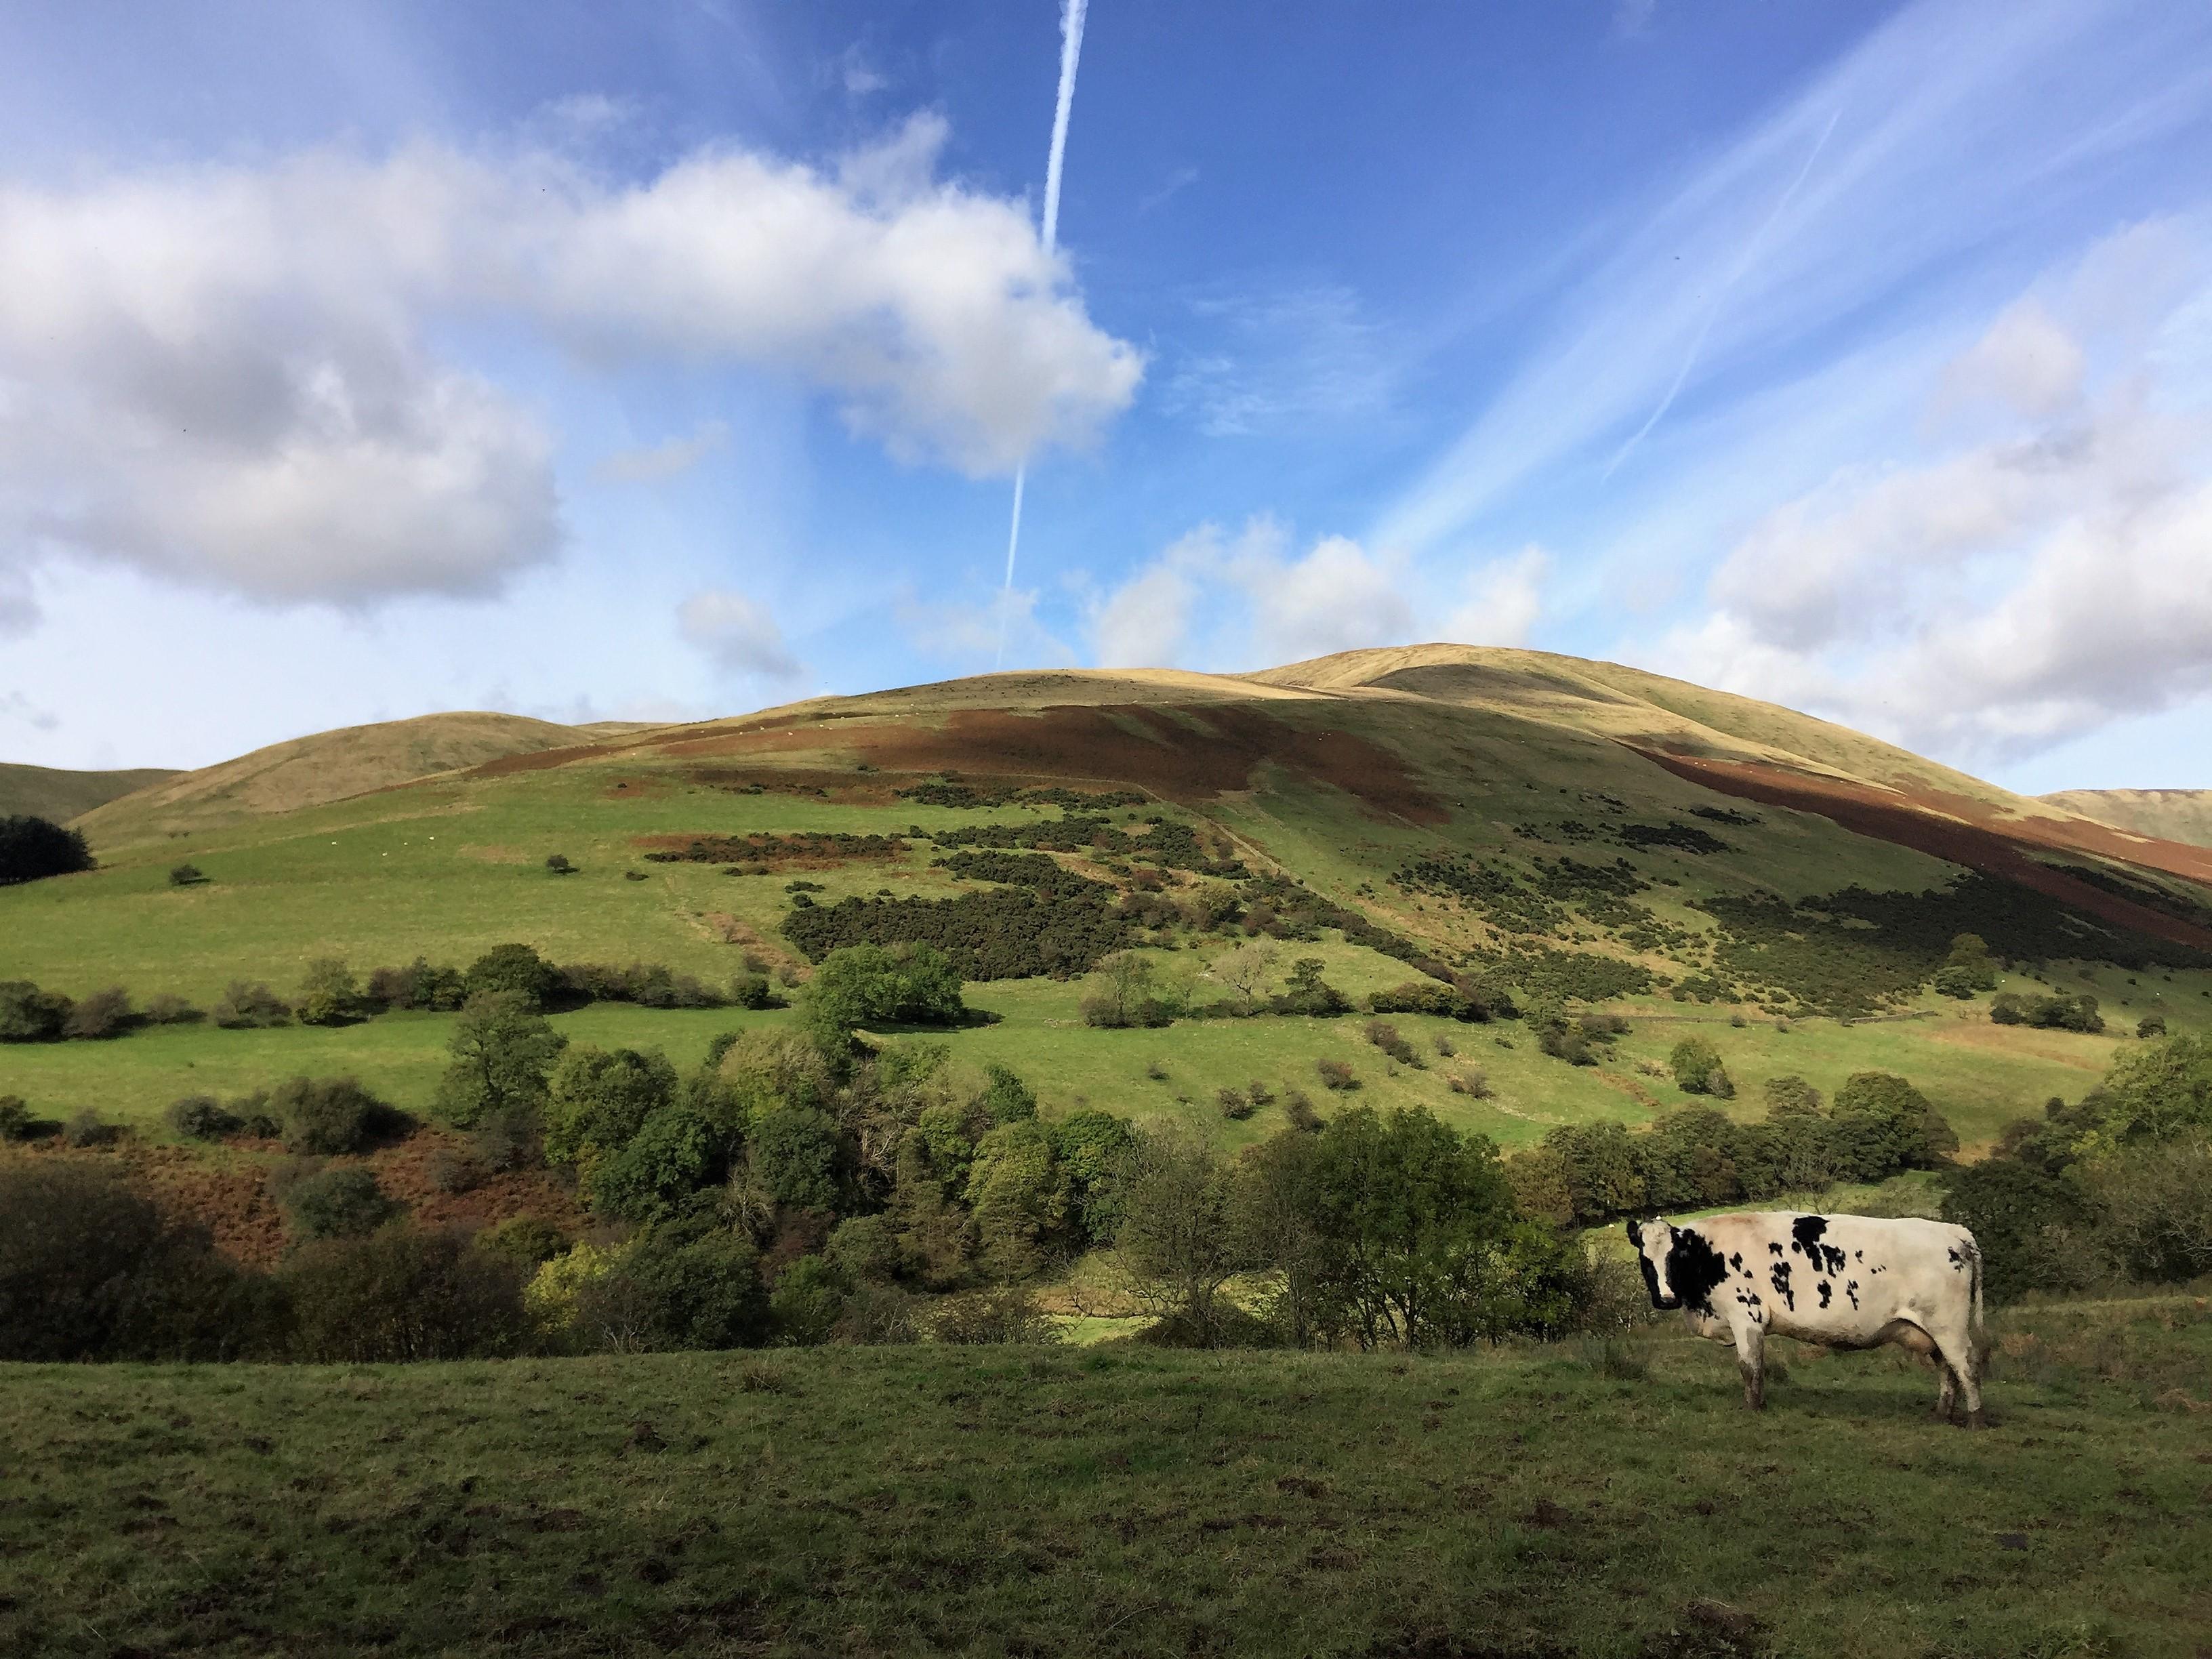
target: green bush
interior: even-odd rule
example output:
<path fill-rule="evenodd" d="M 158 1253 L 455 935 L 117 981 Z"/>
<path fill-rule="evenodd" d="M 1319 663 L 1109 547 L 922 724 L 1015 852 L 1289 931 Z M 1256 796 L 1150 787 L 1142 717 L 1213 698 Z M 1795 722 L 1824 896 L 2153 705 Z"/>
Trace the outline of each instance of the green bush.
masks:
<path fill-rule="evenodd" d="M 242 1126 L 239 1116 L 228 1109 L 212 1095 L 197 1094 L 179 1098 L 168 1108 L 165 1116 L 172 1131 L 185 1139 L 215 1141 L 238 1132 Z"/>
<path fill-rule="evenodd" d="M 558 970 L 533 948 L 522 943 L 499 945 L 478 957 L 465 971 L 464 982 L 470 999 L 495 993 L 516 998 L 528 1012 L 540 1012 L 559 982 Z"/>
<path fill-rule="evenodd" d="M 787 1346 L 811 1346 L 828 1342 L 838 1327 L 850 1297 L 851 1288 L 836 1267 L 819 1255 L 807 1255 L 794 1262 L 779 1276 L 769 1298 L 769 1316 L 775 1340 Z"/>
<path fill-rule="evenodd" d="M 23 1098 L 19 1096 L 0 1096 L 0 1144 L 19 1142 L 30 1139 L 35 1121 Z"/>
<path fill-rule="evenodd" d="M 489 990 L 471 994 L 447 1047 L 455 1058 L 440 1081 L 436 1106 L 449 1123 L 465 1128 L 518 1112 L 536 1112 L 544 1100 L 548 1074 L 567 1042 L 538 1012 L 533 1000 L 512 990 Z"/>
<path fill-rule="evenodd" d="M 831 951 L 822 960 L 802 999 L 805 1025 L 826 1054 L 850 1053 L 854 1031 L 864 1027 L 904 1024 L 956 1024 L 966 1016 L 960 977 L 944 952 L 925 944 L 883 946 L 870 945 L 848 945 Z"/>
<path fill-rule="evenodd" d="M 122 1126 L 111 1123 L 101 1118 L 95 1110 L 87 1108 L 73 1115 L 63 1127 L 62 1137 L 64 1144 L 73 1148 L 83 1149 L 111 1145 L 122 1139 L 125 1132 Z"/>
<path fill-rule="evenodd" d="M 1684 1037 L 1674 1045 L 1669 1055 L 1668 1066 L 1677 1086 L 1688 1094 L 1713 1094 L 1714 1073 L 1725 1073 L 1719 1052 L 1709 1040 L 1693 1036 Z"/>
<path fill-rule="evenodd" d="M 585 1185 L 592 1207 L 600 1213 L 640 1224 L 665 1220 L 681 1212 L 695 1193 L 725 1179 L 738 1139 L 734 1122 L 688 1095 L 654 1109 L 624 1146 L 594 1163 Z"/>
<path fill-rule="evenodd" d="M 592 1155 L 611 1154 L 629 1144 L 649 1116 L 674 1099 L 678 1085 L 675 1068 L 659 1051 L 607 1050 L 580 1043 L 566 1048 L 547 1078 L 544 1112 L 545 1156 L 550 1162 L 566 1164 Z"/>
<path fill-rule="evenodd" d="M 331 1026 L 343 1024 L 356 1014 L 361 995 L 354 975 L 342 959 L 320 957 L 308 963 L 296 1014 L 301 1024 Z"/>
<path fill-rule="evenodd" d="M 571 1247 L 572 1241 L 558 1226 L 539 1216 L 522 1213 L 480 1231 L 476 1241 L 479 1248 L 513 1257 L 533 1266 L 561 1255 Z"/>
<path fill-rule="evenodd" d="M 2124 1147 L 2082 1166 L 2082 1179 L 2101 1216 L 2100 1239 L 2113 1265 L 2132 1279 L 2156 1283 L 2183 1283 L 2212 1272 L 2212 1139 L 2190 1135 L 2162 1145 L 2140 1144 Z"/>
<path fill-rule="evenodd" d="M 365 1168 L 349 1166 L 316 1170 L 283 1183 L 283 1204 L 294 1237 L 305 1240 L 358 1237 L 374 1231 L 398 1212 L 398 1206 L 384 1193 L 373 1173 Z"/>
<path fill-rule="evenodd" d="M 189 862 L 182 862 L 170 868 L 167 878 L 170 884 L 178 887 L 186 887 L 204 884 L 209 879 L 198 866 Z"/>
<path fill-rule="evenodd" d="M 584 1284 L 577 1294 L 578 1322 L 599 1345 L 622 1351 L 690 1349 L 715 1350 L 760 1346 L 770 1333 L 769 1303 L 760 1276 L 757 1253 L 750 1240 L 706 1216 L 691 1216 L 650 1228 L 605 1275 Z"/>
<path fill-rule="evenodd" d="M 746 1152 L 752 1176 L 777 1204 L 791 1208 L 832 1211 L 837 1206 L 842 1154 L 837 1123 L 829 1114 L 811 1107 L 779 1105 L 762 1115 L 752 1125 Z"/>
<path fill-rule="evenodd" d="M 2098 1255 L 2091 1237 L 2094 1211 L 2075 1184 L 2007 1158 L 1993 1158 L 1948 1173 L 1941 1218 L 1971 1230 L 1983 1252 L 1985 1294 L 1993 1302 L 2010 1301 L 2028 1291 L 2080 1290 L 2094 1280 Z"/>
<path fill-rule="evenodd" d="M 36 984 L 25 979 L 0 981 L 0 1043 L 59 1041 L 73 1005 L 65 995 L 41 991 Z"/>
<path fill-rule="evenodd" d="M 299 1360 L 319 1364 L 366 1364 L 502 1357 L 524 1351 L 531 1333 L 521 1296 L 528 1269 L 513 1256 L 473 1247 L 455 1234 L 390 1226 L 364 1236 L 320 1237 L 299 1247 L 277 1273 L 291 1316 L 290 1353 Z"/>
<path fill-rule="evenodd" d="M 400 1127 L 404 1120 L 353 1078 L 313 1079 L 295 1076 L 270 1092 L 267 1107 L 281 1124 L 284 1149 L 297 1155 L 327 1156 L 362 1152 Z"/>

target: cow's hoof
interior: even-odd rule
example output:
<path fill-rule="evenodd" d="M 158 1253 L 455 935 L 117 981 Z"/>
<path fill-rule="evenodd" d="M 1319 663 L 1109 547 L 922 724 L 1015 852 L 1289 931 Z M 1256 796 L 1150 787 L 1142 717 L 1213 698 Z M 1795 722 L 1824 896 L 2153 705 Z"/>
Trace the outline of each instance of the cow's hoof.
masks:
<path fill-rule="evenodd" d="M 1985 1429 L 1990 1426 L 1987 1418 L 1984 1411 L 1978 1409 L 1968 1413 L 1964 1420 L 1964 1426 L 1972 1430 Z"/>

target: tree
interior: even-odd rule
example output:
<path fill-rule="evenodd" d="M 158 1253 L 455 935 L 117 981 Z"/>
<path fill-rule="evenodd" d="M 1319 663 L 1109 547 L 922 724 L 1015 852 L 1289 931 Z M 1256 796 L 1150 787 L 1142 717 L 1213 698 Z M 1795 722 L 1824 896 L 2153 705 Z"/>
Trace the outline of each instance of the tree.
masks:
<path fill-rule="evenodd" d="M 1288 978 L 1286 993 L 1275 1000 L 1278 1007 L 1282 1012 L 1331 1018 L 1347 1011 L 1351 1004 L 1342 993 L 1327 983 L 1322 975 L 1326 963 L 1317 957 L 1303 957 L 1297 960 Z"/>
<path fill-rule="evenodd" d="M 2076 1140 L 2075 1150 L 2085 1154 L 2130 1143 L 2168 1141 L 2191 1132 L 2212 1133 L 2212 1039 L 2185 1036 L 2123 1054 L 2114 1061 L 2098 1089 L 2082 1104 L 2094 1113 L 2093 1123 Z"/>
<path fill-rule="evenodd" d="M 82 832 L 64 828 L 42 817 L 32 815 L 0 816 L 0 886 L 94 869 L 94 863 Z"/>
<path fill-rule="evenodd" d="M 836 1210 L 840 1189 L 841 1143 L 836 1120 L 824 1111 L 807 1106 L 781 1105 L 759 1116 L 752 1125 L 747 1147 L 749 1170 L 763 1191 L 780 1206 L 828 1212 Z"/>
<path fill-rule="evenodd" d="M 1998 981 L 1997 969 L 1985 941 L 1978 935 L 1969 933 L 1956 935 L 1952 941 L 1947 960 L 1934 977 L 1934 987 L 1940 994 L 1964 1000 L 1981 991 L 1994 990 Z"/>
<path fill-rule="evenodd" d="M 1134 1300 L 1184 1341 L 1199 1347 L 1217 1346 L 1229 1322 L 1221 1293 L 1227 1282 L 1249 1264 L 1239 1234 L 1230 1224 L 1232 1182 L 1226 1164 L 1204 1140 L 1181 1132 L 1139 1132 L 1126 1154 L 1120 1185 L 1122 1213 L 1115 1237 L 1115 1257 Z"/>
<path fill-rule="evenodd" d="M 133 1023 L 135 1017 L 127 992 L 122 987 L 112 987 L 92 994 L 74 1004 L 64 1021 L 62 1033 L 65 1038 L 94 1040 L 105 1039 L 121 1034 Z"/>
<path fill-rule="evenodd" d="M 818 1346 L 830 1340 L 851 1296 L 851 1286 L 834 1265 L 818 1255 L 806 1255 L 787 1267 L 778 1278 L 769 1298 L 769 1314 L 775 1340 L 784 1345 L 804 1346 Z"/>
<path fill-rule="evenodd" d="M 362 1086 L 356 1079 L 350 1076 L 330 1079 L 296 1077 L 279 1085 L 269 1096 L 268 1109 L 278 1120 L 285 1150 L 300 1155 L 325 1156 L 359 1153 L 398 1126 L 398 1115 Z"/>
<path fill-rule="evenodd" d="M 1841 1177 L 1876 1182 L 1905 1169 L 1938 1168 L 1960 1145 L 1955 1132 L 1920 1092 L 1904 1078 L 1885 1073 L 1867 1072 L 1852 1074 L 1836 1094 L 1832 1115 Z"/>
<path fill-rule="evenodd" d="M 274 994 L 266 983 L 233 980 L 210 1011 L 210 1018 L 217 1026 L 227 1029 L 268 1028 L 287 1024 L 290 1017 L 290 1007 Z"/>
<path fill-rule="evenodd" d="M 1820 1117 L 1823 1104 L 1819 1091 L 1804 1079 L 1793 1073 L 1767 1079 L 1764 1088 L 1767 1117 L 1771 1121 L 1799 1117 Z"/>
<path fill-rule="evenodd" d="M 372 1171 L 356 1165 L 325 1169 L 293 1182 L 285 1190 L 283 1202 L 295 1236 L 302 1239 L 356 1237 L 372 1232 L 397 1213 L 399 1207 L 384 1193 Z"/>
<path fill-rule="evenodd" d="M 2199 1131 L 2161 1146 L 2138 1142 L 2084 1164 L 2081 1176 L 2097 1204 L 2102 1220 L 2100 1239 L 2115 1266 L 2133 1279 L 2180 1284 L 2212 1272 L 2212 1140 Z"/>
<path fill-rule="evenodd" d="M 345 1023 L 356 1010 L 360 993 L 355 976 L 343 959 L 325 957 L 308 963 L 296 1016 L 303 1025 L 331 1026 Z"/>
<path fill-rule="evenodd" d="M 673 1099 L 678 1085 L 675 1068 L 660 1053 L 621 1048 L 610 1052 L 586 1043 L 568 1047 L 549 1074 L 544 1112 L 545 1158 L 552 1164 L 589 1163 L 626 1146 L 651 1115 Z"/>
<path fill-rule="evenodd" d="M 804 997 L 803 1019 L 824 1054 L 848 1057 L 853 1050 L 853 1033 L 860 1028 L 890 1024 L 956 1024 L 965 1016 L 960 978 L 944 952 L 929 945 L 855 945 L 832 950 L 818 966 Z"/>
<path fill-rule="evenodd" d="M 2165 1037 L 2167 1034 L 2167 1022 L 2163 1015 L 2156 1013 L 2144 1015 L 2138 1022 L 2136 1034 L 2139 1039 L 2150 1040 Z"/>
<path fill-rule="evenodd" d="M 60 1039 L 73 1006 L 70 999 L 57 993 L 43 992 L 36 984 L 25 979 L 0 981 L 0 1042 L 48 1042 Z"/>
<path fill-rule="evenodd" d="M 512 1112 L 534 1110 L 544 1100 L 548 1073 L 567 1043 L 523 994 L 510 990 L 473 994 L 463 1009 L 448 1047 L 454 1057 L 438 1089 L 438 1106 L 448 1122 L 466 1128 Z"/>
<path fill-rule="evenodd" d="M 1253 939 L 1217 957 L 1209 966 L 1215 975 L 1237 992 L 1248 1014 L 1255 1010 L 1261 990 L 1270 982 L 1280 950 L 1271 939 Z"/>
<path fill-rule="evenodd" d="M 1036 1119 L 1037 1113 L 1037 1098 L 1018 1075 L 1001 1064 L 994 1061 L 987 1066 L 987 1085 L 977 1103 L 992 1124 L 1000 1126 Z"/>
<path fill-rule="evenodd" d="M 1268 1267 L 1277 1277 L 1265 1311 L 1280 1336 L 1303 1347 L 1319 1337 L 1319 1280 L 1323 1261 L 1323 1242 L 1318 1222 L 1318 1152 L 1316 1136 L 1291 1128 L 1243 1151 L 1236 1167 L 1228 1221 L 1234 1236 L 1234 1257 Z"/>
<path fill-rule="evenodd" d="M 758 1253 L 748 1238 L 721 1225 L 711 1216 L 696 1213 L 652 1227 L 602 1276 L 582 1285 L 576 1297 L 579 1322 L 598 1331 L 609 1346 L 651 1349 L 725 1349 L 760 1345 L 769 1333 L 769 1306 L 759 1269 Z"/>
<path fill-rule="evenodd" d="M 1111 1239 L 1121 1216 L 1120 1171 L 1134 1133 L 1128 1121 L 1095 1109 L 1079 1112 L 1053 1126 L 1056 1157 L 1068 1180 L 1076 1220 L 1086 1243 L 1103 1244 Z"/>
<path fill-rule="evenodd" d="M 1070 1242 L 1069 1224 L 1073 1208 L 1067 1175 L 1058 1164 L 1052 1133 L 1032 1117 L 992 1129 L 978 1142 L 965 1187 L 984 1268 L 994 1277 L 1009 1281 L 1029 1278 L 1049 1264 Z"/>
<path fill-rule="evenodd" d="M 1686 1036 L 1674 1045 L 1669 1054 L 1669 1068 L 1678 1086 L 1688 1094 L 1707 1094 L 1717 1092 L 1714 1086 L 1716 1072 L 1725 1077 L 1720 1054 L 1712 1043 L 1701 1036 Z"/>
<path fill-rule="evenodd" d="M 1083 1000 L 1082 1011 L 1087 1024 L 1119 1030 L 1145 1023 L 1146 1008 L 1155 981 L 1155 967 L 1150 957 L 1139 951 L 1121 951 L 1101 959 L 1095 972 L 1100 991 Z"/>
<path fill-rule="evenodd" d="M 592 1162 L 586 1182 L 592 1208 L 602 1213 L 641 1224 L 665 1221 L 684 1212 L 694 1194 L 724 1180 L 739 1137 L 732 1115 L 716 1111 L 714 1099 L 688 1093 L 653 1110 L 620 1150 Z"/>
<path fill-rule="evenodd" d="M 362 1236 L 326 1237 L 305 1243 L 287 1261 L 278 1275 L 293 1313 L 293 1354 L 308 1363 L 390 1363 L 504 1356 L 521 1351 L 531 1335 L 521 1294 L 528 1269 L 513 1255 L 481 1248 L 452 1233 L 392 1226 Z"/>
<path fill-rule="evenodd" d="M 543 958 L 535 949 L 525 944 L 512 943 L 497 945 L 477 958 L 465 971 L 463 981 L 471 998 L 489 993 L 505 993 L 520 999 L 527 1012 L 538 1013 L 558 985 L 559 976 L 555 966 Z"/>
<path fill-rule="evenodd" d="M 2080 1289 L 2088 1282 L 2095 1253 L 2087 1243 L 2093 1212 L 2075 1185 L 2009 1158 L 1990 1158 L 1947 1173 L 1941 1218 L 1972 1230 L 1983 1252 L 1985 1289 L 1990 1299 L 2005 1302 L 2030 1291 Z"/>

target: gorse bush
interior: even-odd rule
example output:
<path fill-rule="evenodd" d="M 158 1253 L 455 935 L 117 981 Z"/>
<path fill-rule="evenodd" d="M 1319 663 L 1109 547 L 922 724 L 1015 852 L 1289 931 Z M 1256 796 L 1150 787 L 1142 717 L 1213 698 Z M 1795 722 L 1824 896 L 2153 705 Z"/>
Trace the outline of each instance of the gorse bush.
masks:
<path fill-rule="evenodd" d="M 72 1007 L 70 999 L 58 994 L 44 992 L 34 982 L 25 980 L 0 981 L 0 1042 L 27 1042 L 59 1041 Z"/>

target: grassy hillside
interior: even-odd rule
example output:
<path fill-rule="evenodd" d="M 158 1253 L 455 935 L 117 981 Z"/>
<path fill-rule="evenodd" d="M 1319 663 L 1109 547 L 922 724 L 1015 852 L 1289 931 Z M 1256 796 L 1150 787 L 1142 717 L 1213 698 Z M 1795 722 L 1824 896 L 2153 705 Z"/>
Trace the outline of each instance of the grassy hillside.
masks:
<path fill-rule="evenodd" d="M 1509 1351 L 1449 1358 L 925 1346 L 388 1367 L 0 1367 L 0 1442 L 9 1449 L 0 1522 L 0 1652 L 47 1655 L 181 1650 L 410 1654 L 617 1652 L 1636 1656 L 2191 1656 L 2212 1625 L 2212 1515 L 2202 1492 L 2212 1452 L 2212 1316 L 2190 1297 L 2000 1314 L 1990 1431 L 1971 1434 L 1927 1421 L 1929 1376 L 1898 1355 L 1789 1356 L 1763 1417 L 1743 1412 L 1727 1353 L 1664 1327 L 1613 1346 Z"/>
<path fill-rule="evenodd" d="M 1062 846 L 1038 857 L 1122 900 L 1174 902 L 1125 935 L 1195 1002 L 1230 996 L 1213 964 L 1249 935 L 1280 934 L 1274 978 L 1309 955 L 1353 999 L 1424 976 L 1406 957 L 1511 982 L 1522 1000 L 1597 1001 L 1629 1017 L 1631 1032 L 1588 1067 L 1543 1055 L 1525 1024 L 1396 1017 L 1425 1065 L 1396 1066 L 1363 1038 L 1359 1019 L 1183 1020 L 1164 1030 L 1096 1030 L 1082 1023 L 1080 980 L 1001 979 L 970 985 L 969 1000 L 1001 1020 L 948 1036 L 962 1061 L 1004 1060 L 1033 1080 L 1050 1114 L 1094 1105 L 1145 1120 L 1184 1119 L 1232 1145 L 1278 1127 L 1284 1089 L 1319 1090 L 1316 1060 L 1348 1060 L 1367 1104 L 1419 1103 L 1513 1146 L 1558 1123 L 1614 1118 L 1636 1125 L 1687 1103 L 1662 1062 L 1686 1030 L 1711 1036 L 1741 1091 L 1729 1109 L 1755 1116 L 1765 1077 L 1798 1072 L 1826 1092 L 1856 1069 L 1897 1070 L 1918 1082 L 1972 1144 L 2055 1094 L 2076 1098 L 2150 1012 L 2183 1030 L 2212 1024 L 2212 888 L 2087 851 L 1989 838 L 2005 853 L 1973 869 L 1802 808 L 1724 794 L 1654 759 L 1658 740 L 1799 755 L 1805 773 L 1859 763 L 1899 781 L 1943 781 L 1910 757 L 1781 710 L 1568 659 L 1458 647 L 1334 659 L 1258 678 L 1079 673 L 996 676 L 569 744 L 570 729 L 474 715 L 356 730 L 211 769 L 173 808 L 190 825 L 133 842 L 161 813 L 145 793 L 109 807 L 99 871 L 0 890 L 6 971 L 79 998 L 109 984 L 210 1004 L 234 978 L 295 991 L 310 959 L 337 955 L 360 970 L 421 957 L 456 964 L 513 939 L 560 961 L 654 962 L 723 984 L 750 957 L 802 978 L 810 963 L 787 931 L 799 903 L 1006 894 L 942 864 L 976 836 Z M 164 1027 L 117 1039 L 0 1048 L 0 1085 L 55 1119 L 87 1107 L 149 1127 L 180 1093 L 241 1091 L 300 1073 L 356 1073 L 403 1107 L 427 1108 L 453 1020 L 422 1013 L 331 1030 Z M 1954 932 L 1974 930 L 2018 959 L 2007 988 L 2094 994 L 2112 1022 L 2098 1036 L 1990 1024 L 1987 1000 L 1935 997 L 1924 981 Z M 423 764 L 454 760 L 459 732 L 509 746 L 484 765 L 279 812 L 244 812 L 278 782 L 311 797 L 360 787 L 362 744 L 389 756 L 442 733 Z M 599 1006 L 561 1020 L 596 1042 L 698 1053 L 715 1030 L 792 1017 Z M 1214 1095 L 1260 1079 L 1279 1100 L 1242 1124 L 1222 1121 Z M 2034 812 L 2061 830 L 2074 821 L 1976 785 L 1992 820 Z M 1452 1090 L 1452 1073 L 1481 1071 L 1489 1097 Z M 720 836 L 729 863 L 677 857 Z M 178 888 L 167 872 L 185 859 L 208 879 Z M 850 854 L 812 836 L 886 837 Z M 1211 902 L 1237 919 L 1211 928 L 1193 921 Z M 2015 865 L 2069 896 L 2020 884 Z M 1172 834 L 1192 856 L 1151 851 Z M 580 871 L 548 875 L 556 852 Z"/>
<path fill-rule="evenodd" d="M 87 771 L 52 769 L 25 764 L 0 763 L 0 817 L 27 813 L 62 823 L 114 799 L 178 775 L 173 769 L 157 769 Z"/>
<path fill-rule="evenodd" d="M 147 786 L 84 811 L 80 823 L 97 849 L 177 835 L 257 816 L 292 811 L 512 755 L 533 753 L 598 741 L 610 733 L 503 714 L 455 713 L 346 728 L 279 743 L 217 765 L 149 780 Z"/>
<path fill-rule="evenodd" d="M 2143 790 L 2085 790 L 2061 792 L 2039 798 L 2048 804 L 2143 836 L 2203 847 L 2212 847 L 2212 789 L 2147 789 Z"/>

